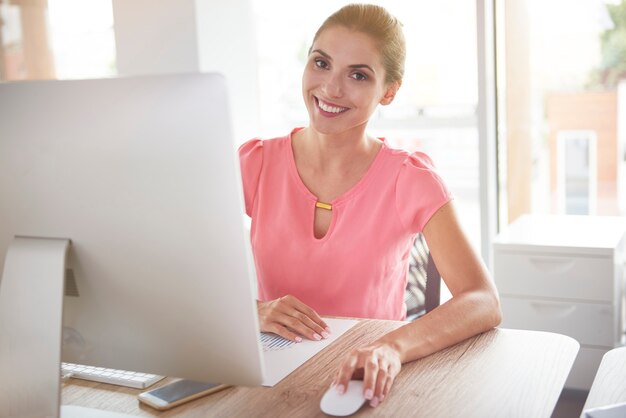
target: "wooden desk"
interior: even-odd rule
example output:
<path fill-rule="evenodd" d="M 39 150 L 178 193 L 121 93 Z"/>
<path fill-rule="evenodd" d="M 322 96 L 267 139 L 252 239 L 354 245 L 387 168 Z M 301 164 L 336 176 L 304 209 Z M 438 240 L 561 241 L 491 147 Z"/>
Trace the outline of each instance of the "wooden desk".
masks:
<path fill-rule="evenodd" d="M 531 331 L 496 329 L 404 366 L 389 395 L 382 404 L 375 408 L 365 405 L 355 416 L 413 417 L 550 417 L 577 353 L 579 346 L 575 340 L 562 335 Z M 403 324 L 395 321 L 366 320 L 359 323 L 329 347 L 272 388 L 258 387 L 235 387 L 161 413 L 138 403 L 136 396 L 140 391 L 132 389 L 71 379 L 62 390 L 62 404 L 79 405 L 145 416 L 174 417 L 305 417 L 325 416 L 318 407 L 321 397 L 330 384 L 343 353 L 360 344 L 367 343 Z"/>
<path fill-rule="evenodd" d="M 604 355 L 592 385 L 583 410 L 619 403 L 626 402 L 626 347 L 612 349 Z"/>

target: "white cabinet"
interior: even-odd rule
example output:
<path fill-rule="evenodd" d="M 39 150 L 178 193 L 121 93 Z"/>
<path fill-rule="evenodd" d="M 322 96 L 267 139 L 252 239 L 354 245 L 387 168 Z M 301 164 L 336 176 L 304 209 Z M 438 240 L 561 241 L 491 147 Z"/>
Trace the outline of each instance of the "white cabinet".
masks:
<path fill-rule="evenodd" d="M 566 384 L 569 388 L 589 390 L 603 354 L 613 348 L 624 344 L 625 323 L 624 317 L 626 238 L 626 218 L 559 215 L 523 215 L 498 235 L 494 242 L 494 278 L 500 294 L 503 314 L 502 328 L 541 330 L 569 335 L 579 341 L 581 349 Z"/>

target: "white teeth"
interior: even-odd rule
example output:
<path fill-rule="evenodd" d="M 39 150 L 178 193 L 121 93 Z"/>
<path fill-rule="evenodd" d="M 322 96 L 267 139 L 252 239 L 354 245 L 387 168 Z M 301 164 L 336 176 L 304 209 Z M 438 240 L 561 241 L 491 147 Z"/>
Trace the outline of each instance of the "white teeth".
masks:
<path fill-rule="evenodd" d="M 320 108 L 325 111 L 327 112 L 334 113 L 339 113 L 344 111 L 348 109 L 348 108 L 330 106 L 318 99 L 318 103 Z"/>

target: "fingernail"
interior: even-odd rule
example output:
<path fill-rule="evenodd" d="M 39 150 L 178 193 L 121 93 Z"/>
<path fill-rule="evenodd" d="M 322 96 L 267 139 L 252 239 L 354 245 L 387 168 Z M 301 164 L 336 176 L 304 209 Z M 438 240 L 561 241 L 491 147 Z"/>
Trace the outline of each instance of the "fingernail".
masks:
<path fill-rule="evenodd" d="M 385 395 L 381 394 L 380 397 L 380 402 L 384 401 L 385 397 Z"/>
<path fill-rule="evenodd" d="M 322 336 L 325 340 L 326 339 L 329 337 L 329 334 L 325 331 L 322 332 Z"/>
<path fill-rule="evenodd" d="M 322 339 L 322 338 L 319 334 L 315 333 L 314 335 L 314 339 L 318 341 Z"/>
<path fill-rule="evenodd" d="M 372 400 L 373 396 L 373 391 L 371 389 L 367 389 L 364 395 L 366 399 L 371 400 Z"/>
<path fill-rule="evenodd" d="M 374 407 L 378 406 L 379 402 L 379 401 L 378 397 L 374 397 L 370 402 L 370 406 L 373 407 Z"/>
<path fill-rule="evenodd" d="M 345 386 L 342 384 L 340 384 L 336 386 L 336 389 L 338 393 L 343 394 L 345 391 Z"/>
<path fill-rule="evenodd" d="M 328 327 L 325 328 L 326 332 L 330 334 L 331 333 L 331 329 Z"/>
<path fill-rule="evenodd" d="M 297 342 L 298 343 L 302 342 L 302 338 L 298 336 L 295 338 L 296 343 Z"/>

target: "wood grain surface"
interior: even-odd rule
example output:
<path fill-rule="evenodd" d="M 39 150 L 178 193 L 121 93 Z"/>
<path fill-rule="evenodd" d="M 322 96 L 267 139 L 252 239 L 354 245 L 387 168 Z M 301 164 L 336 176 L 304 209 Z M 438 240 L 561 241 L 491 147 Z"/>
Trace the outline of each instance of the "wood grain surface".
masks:
<path fill-rule="evenodd" d="M 388 397 L 376 409 L 366 405 L 353 416 L 372 417 L 550 417 L 578 350 L 578 343 L 569 337 L 544 332 L 494 329 L 427 357 L 404 365 Z M 136 397 L 140 390 L 72 379 L 62 389 L 62 404 L 78 405 L 144 416 L 173 417 L 313 417 L 324 416 L 319 407 L 321 397 L 330 384 L 343 354 L 352 348 L 372 341 L 403 324 L 395 321 L 365 320 L 356 325 L 333 344 L 318 354 L 274 387 L 234 387 L 185 404 L 168 411 L 160 412 L 139 403 Z"/>

